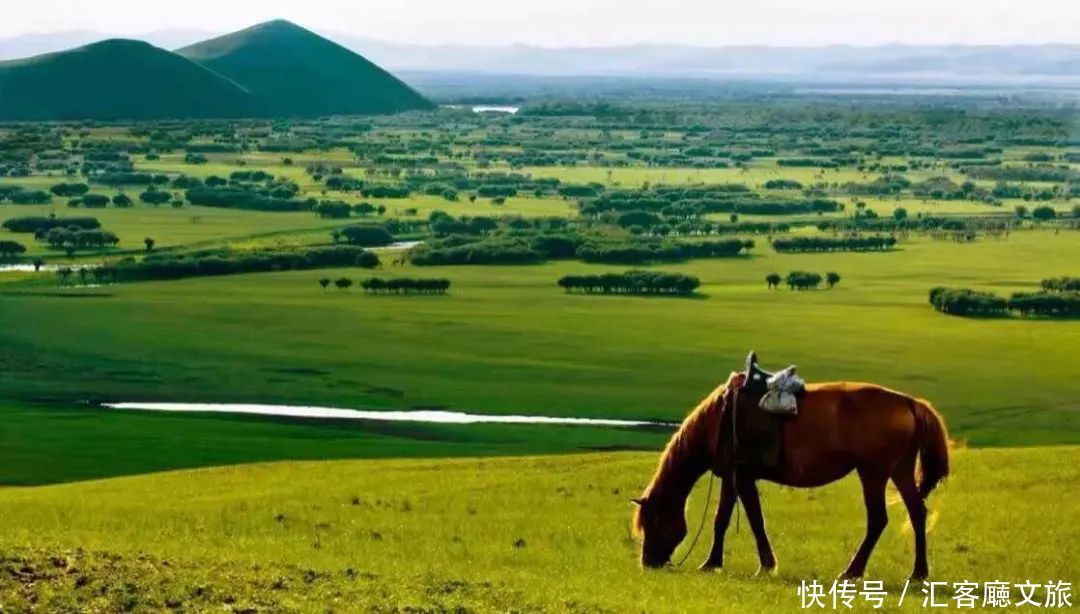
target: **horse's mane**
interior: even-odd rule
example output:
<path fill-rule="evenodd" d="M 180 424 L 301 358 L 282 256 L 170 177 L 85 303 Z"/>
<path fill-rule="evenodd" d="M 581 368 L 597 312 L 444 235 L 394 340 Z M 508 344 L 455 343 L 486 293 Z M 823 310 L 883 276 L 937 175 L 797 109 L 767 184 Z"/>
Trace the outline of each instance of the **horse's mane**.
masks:
<path fill-rule="evenodd" d="M 683 466 L 685 461 L 702 450 L 701 445 L 710 446 L 710 437 L 716 437 L 714 429 L 719 427 L 719 420 L 707 424 L 708 418 L 722 410 L 724 396 L 733 378 L 740 374 L 732 373 L 727 382 L 717 387 L 690 412 L 665 447 L 653 477 L 642 495 L 642 500 L 647 500 L 663 489 L 665 484 L 670 484 L 670 480 L 687 469 Z M 635 508 L 633 519 L 633 528 L 635 535 L 642 535 L 644 521 L 641 504 Z"/>

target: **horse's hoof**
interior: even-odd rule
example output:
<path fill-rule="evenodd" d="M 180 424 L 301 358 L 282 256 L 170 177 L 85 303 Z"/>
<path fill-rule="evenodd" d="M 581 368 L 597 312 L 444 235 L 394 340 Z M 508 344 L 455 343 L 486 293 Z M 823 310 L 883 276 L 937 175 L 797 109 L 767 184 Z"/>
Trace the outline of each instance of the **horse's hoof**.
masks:
<path fill-rule="evenodd" d="M 922 571 L 920 572 L 913 572 L 909 577 L 909 582 L 916 583 L 921 583 L 926 581 L 929 575 L 928 571 Z"/>
<path fill-rule="evenodd" d="M 698 570 L 703 572 L 722 571 L 722 563 L 717 563 L 709 561 L 706 561 L 698 567 Z"/>
<path fill-rule="evenodd" d="M 861 580 L 863 576 L 862 574 L 857 574 L 847 571 L 845 571 L 838 576 L 836 580 L 841 580 L 856 581 Z"/>
<path fill-rule="evenodd" d="M 755 574 L 755 576 L 764 577 L 774 577 L 778 575 L 778 565 L 774 565 L 770 567 L 761 566 Z"/>

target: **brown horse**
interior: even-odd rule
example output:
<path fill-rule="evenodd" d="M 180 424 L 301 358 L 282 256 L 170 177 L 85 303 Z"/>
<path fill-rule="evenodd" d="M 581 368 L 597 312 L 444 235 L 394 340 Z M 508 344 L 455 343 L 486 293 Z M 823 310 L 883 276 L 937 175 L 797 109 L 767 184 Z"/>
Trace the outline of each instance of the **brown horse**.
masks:
<path fill-rule="evenodd" d="M 755 354 L 749 357 L 747 373 L 735 373 L 696 407 L 682 424 L 665 449 L 655 475 L 637 504 L 633 520 L 636 533 L 642 537 L 641 564 L 646 567 L 664 566 L 688 532 L 684 512 L 686 501 L 697 479 L 710 470 L 722 480 L 711 551 L 701 569 L 722 567 L 724 536 L 737 500 L 741 500 L 756 542 L 762 572 L 774 573 L 777 563 L 766 532 L 756 482 L 759 478 L 794 487 L 818 487 L 837 480 L 855 470 L 860 478 L 867 515 L 866 535 L 842 576 L 850 578 L 863 577 L 870 554 L 887 523 L 885 488 L 891 478 L 906 506 L 914 533 L 915 555 L 912 579 L 924 579 L 928 574 L 925 527 L 927 511 L 923 501 L 950 470 L 946 428 L 940 415 L 929 403 L 873 384 L 844 382 L 807 385 L 799 402 L 798 415 L 783 424 L 783 459 L 778 469 L 764 470 L 737 466 L 732 460 L 730 440 L 720 435 L 725 416 L 730 416 L 737 391 L 745 390 L 751 378 L 761 380 Z M 920 479 L 916 482 L 916 459 L 920 464 Z"/>

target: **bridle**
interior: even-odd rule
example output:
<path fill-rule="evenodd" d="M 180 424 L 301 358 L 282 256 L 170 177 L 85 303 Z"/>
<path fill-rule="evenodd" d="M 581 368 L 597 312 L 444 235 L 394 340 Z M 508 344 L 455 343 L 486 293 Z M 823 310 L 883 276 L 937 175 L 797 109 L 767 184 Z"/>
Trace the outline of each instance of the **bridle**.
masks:
<path fill-rule="evenodd" d="M 679 561 L 672 566 L 681 567 L 692 553 L 703 531 L 711 504 L 711 497 L 714 481 L 718 482 L 723 478 L 715 471 L 710 471 L 716 479 L 711 476 L 708 479 L 708 488 L 706 498 L 698 528 L 689 547 Z M 734 388 L 731 394 L 731 408 L 726 407 L 728 403 L 724 403 L 724 412 L 731 411 L 732 428 L 731 430 L 733 449 L 735 444 L 737 433 L 735 426 L 736 413 L 739 391 L 745 383 L 745 378 L 740 384 Z M 717 422 L 715 454 L 719 456 L 723 440 L 723 424 L 724 416 L 722 413 Z M 739 532 L 740 519 L 738 506 L 736 503 L 736 532 Z"/>

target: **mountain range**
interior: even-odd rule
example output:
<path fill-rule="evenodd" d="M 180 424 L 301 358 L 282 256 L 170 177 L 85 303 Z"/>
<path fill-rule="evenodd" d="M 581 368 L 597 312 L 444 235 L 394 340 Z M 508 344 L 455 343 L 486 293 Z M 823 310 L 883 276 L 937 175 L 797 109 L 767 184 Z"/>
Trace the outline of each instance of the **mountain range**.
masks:
<path fill-rule="evenodd" d="M 290 22 L 278 20 L 261 24 L 228 35 L 190 45 L 173 52 L 140 40 L 108 39 L 67 50 L 0 63 L 0 120 L 156 119 L 161 118 L 296 116 L 306 117 L 345 114 L 393 113 L 407 110 L 431 108 L 432 104 L 404 83 L 361 56 Z"/>
<path fill-rule="evenodd" d="M 607 47 L 571 47 L 557 48 L 522 45 L 491 46 L 454 44 L 436 45 L 410 44 L 380 41 L 343 32 L 325 31 L 322 36 L 393 71 L 446 72 L 563 76 L 586 75 L 670 77 L 701 77 L 823 80 L 853 78 L 862 80 L 961 83 L 1010 81 L 1061 82 L 1080 83 L 1080 44 L 1011 45 L 910 45 L 790 47 L 750 46 L 695 46 L 671 44 L 642 44 Z M 0 39 L 0 59 L 22 57 L 110 38 L 104 34 L 85 31 L 71 31 Z M 136 37 L 163 48 L 175 49 L 212 36 L 209 32 L 189 30 L 163 30 Z"/>

